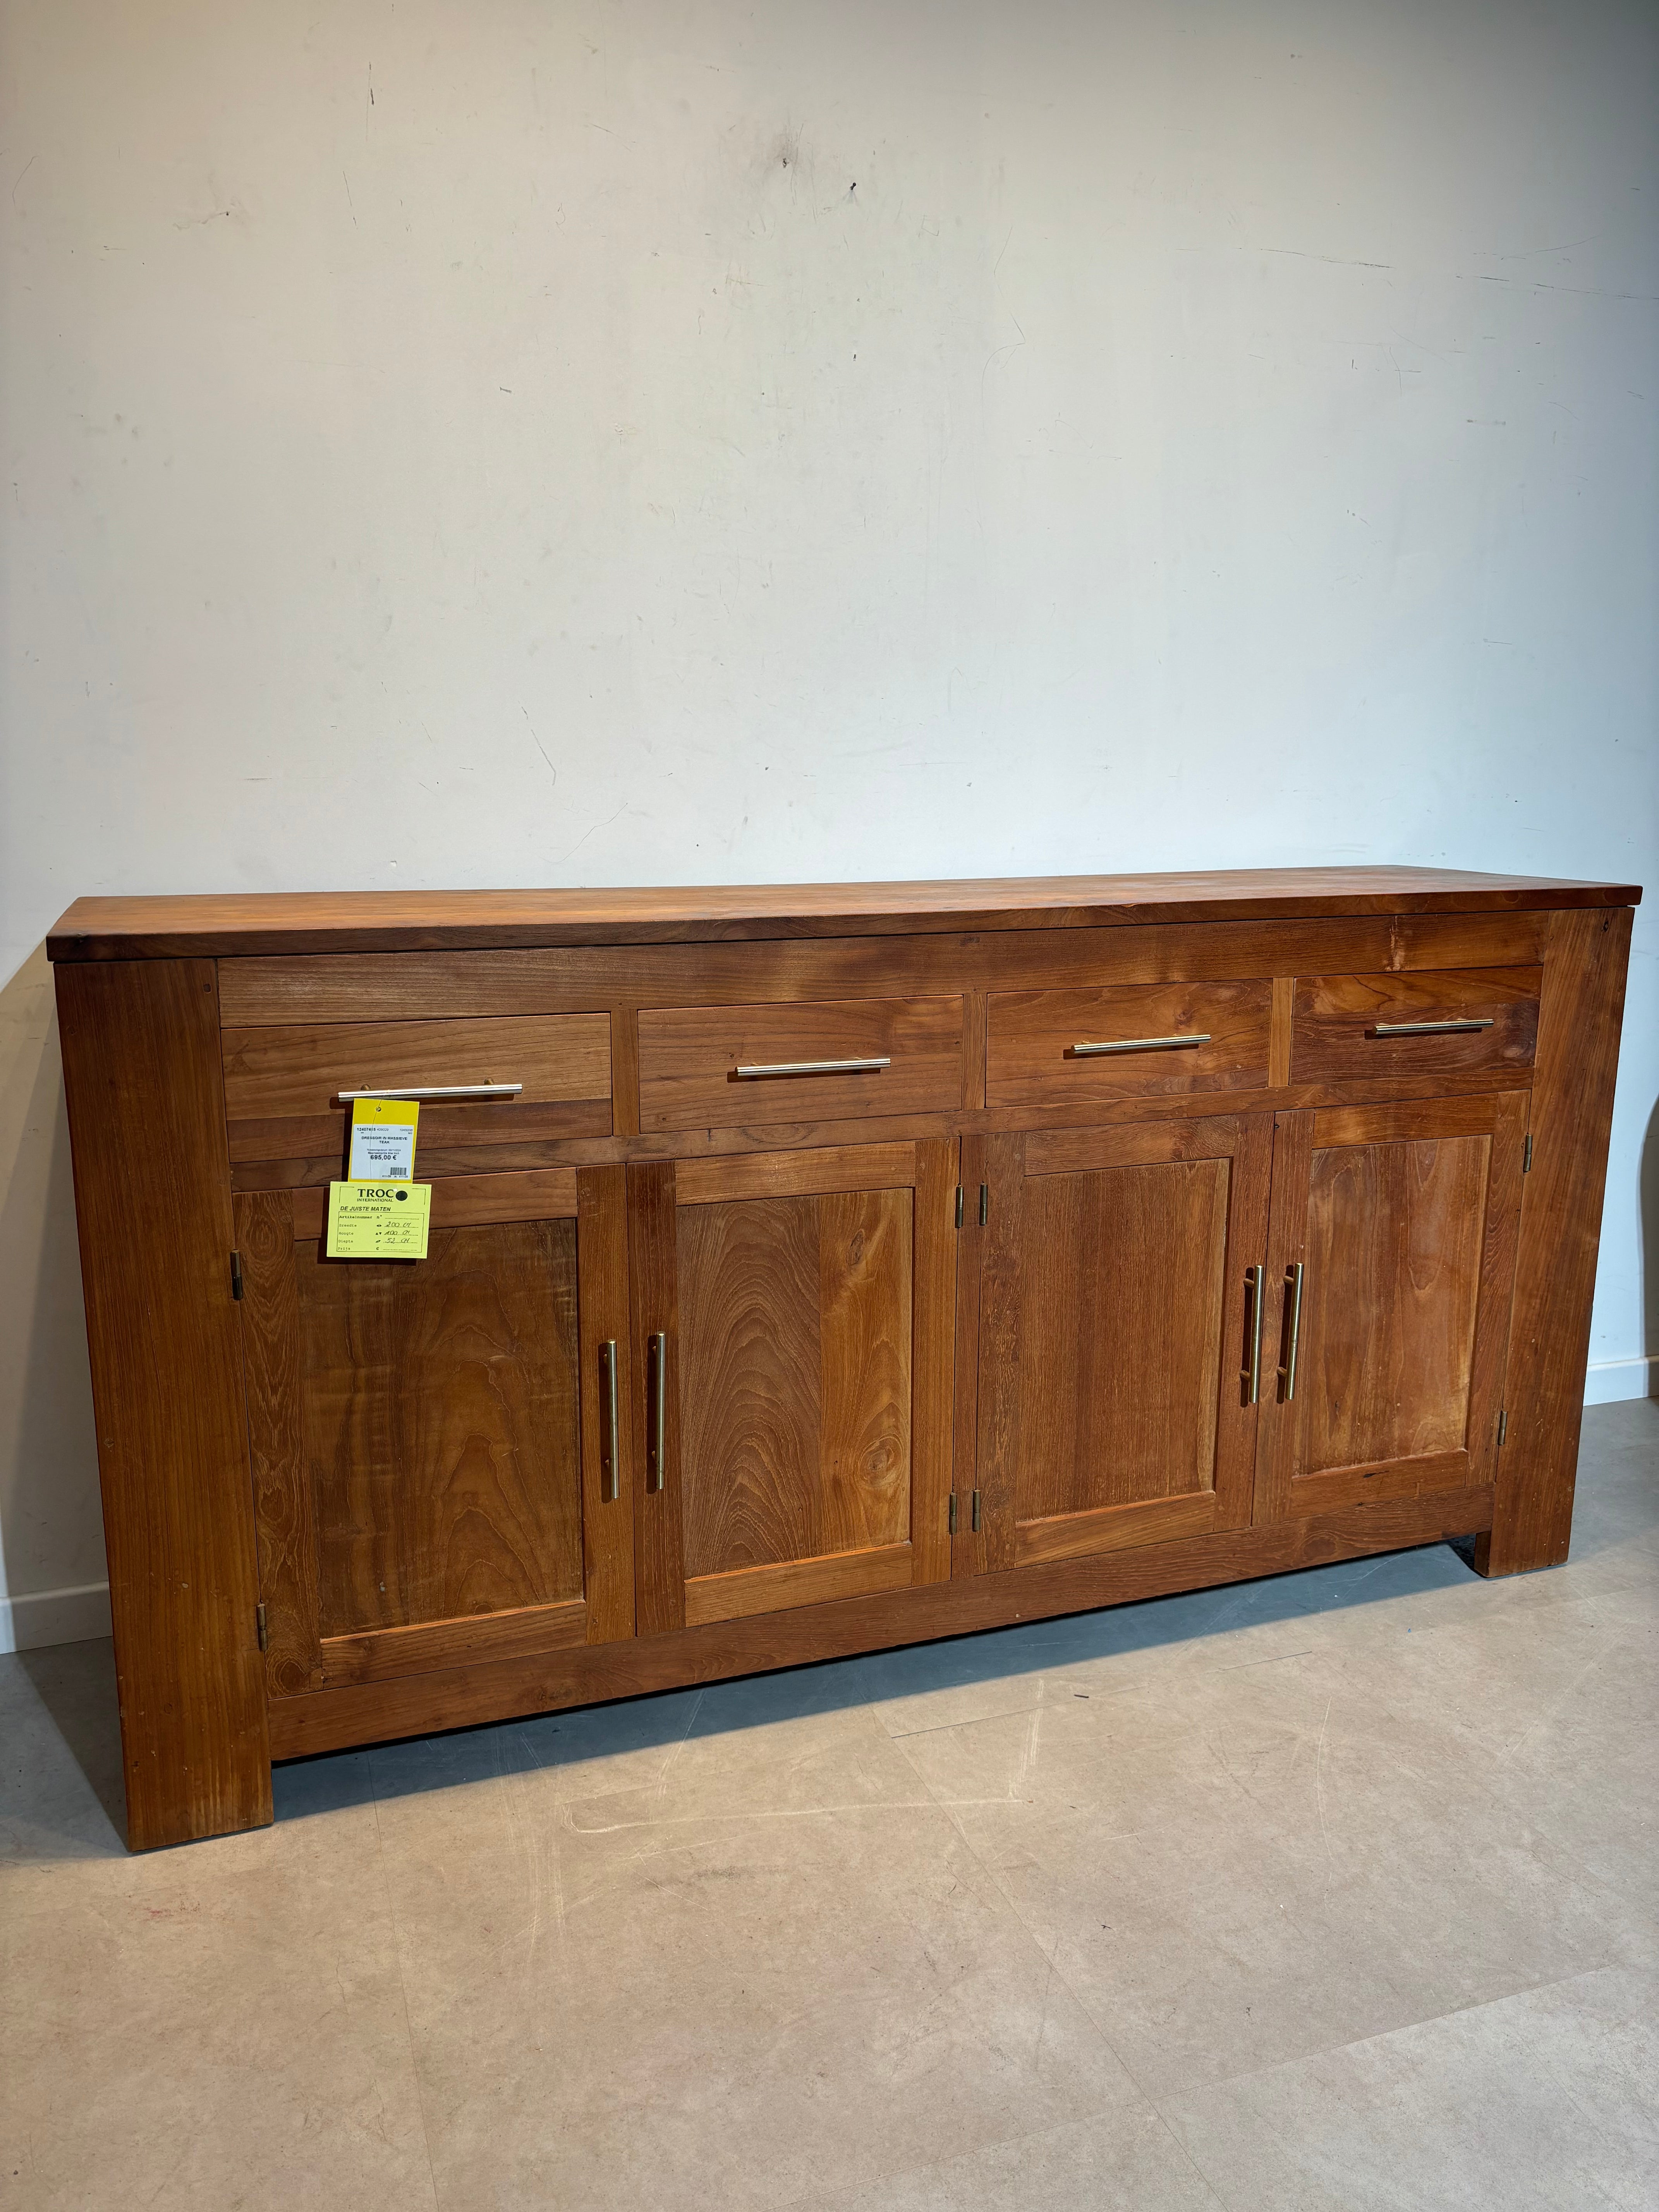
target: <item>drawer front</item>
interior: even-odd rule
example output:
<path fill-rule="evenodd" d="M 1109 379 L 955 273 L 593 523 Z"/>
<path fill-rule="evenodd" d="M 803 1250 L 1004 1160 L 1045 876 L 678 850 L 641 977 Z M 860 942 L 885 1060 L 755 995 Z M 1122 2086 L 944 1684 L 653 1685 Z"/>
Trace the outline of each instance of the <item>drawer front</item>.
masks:
<path fill-rule="evenodd" d="M 639 1017 L 641 1128 L 644 1131 L 850 1120 L 959 1109 L 962 1101 L 963 1001 L 957 997 L 798 1002 L 641 1011 Z"/>
<path fill-rule="evenodd" d="M 1530 1069 L 1534 1055 L 1542 970 L 1537 967 L 1302 977 L 1296 984 L 1291 1079 L 1293 1084 L 1347 1082 L 1467 1073 L 1511 1074 Z"/>
<path fill-rule="evenodd" d="M 441 1020 L 232 1029 L 222 1033 L 226 1101 L 235 1158 L 288 1157 L 293 1146 L 321 1152 L 343 1139 L 346 1109 L 338 1103 L 341 1091 L 520 1084 L 521 1091 L 507 1099 L 422 1103 L 421 1142 L 511 1142 L 518 1136 L 610 1133 L 611 1049 L 609 1016 L 582 1013 L 523 1018 Z"/>
<path fill-rule="evenodd" d="M 994 994 L 988 1002 L 987 1105 L 1086 1104 L 1102 1100 L 1265 1087 L 1268 1085 L 1272 986 L 1267 980 L 1212 983 L 1178 983 Z"/>

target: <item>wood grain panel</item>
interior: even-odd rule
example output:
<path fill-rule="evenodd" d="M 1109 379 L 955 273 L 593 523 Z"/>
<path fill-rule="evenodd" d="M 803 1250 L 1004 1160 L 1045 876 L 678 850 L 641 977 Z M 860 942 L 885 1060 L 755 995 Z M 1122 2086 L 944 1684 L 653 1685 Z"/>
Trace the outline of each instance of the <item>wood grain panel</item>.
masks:
<path fill-rule="evenodd" d="M 419 1127 L 420 1169 L 424 1176 L 438 1171 L 430 1164 L 435 1153 L 459 1156 L 463 1173 L 490 1164 L 472 1156 L 485 1149 L 610 1138 L 613 1130 L 610 1100 L 527 1104 L 509 1099 L 466 1106 L 429 1102 L 422 1106 Z M 231 1122 L 228 1133 L 233 1166 L 319 1159 L 327 1176 L 340 1176 L 345 1164 L 348 1124 L 344 1108 L 320 1115 Z"/>
<path fill-rule="evenodd" d="M 1277 1307 L 1270 1315 L 1279 1373 L 1262 1409 L 1255 1518 L 1318 1511 L 1395 1492 L 1409 1496 L 1431 1481 L 1462 1488 L 1492 1480 L 1509 1322 L 1527 1093 L 1513 1091 L 1477 1103 L 1485 1124 L 1471 1127 L 1472 1101 L 1448 1099 L 1440 1108 L 1386 1106 L 1280 1116 L 1275 1147 L 1270 1279 Z M 1298 1259 L 1306 1267 L 1294 1407 L 1285 1401 L 1291 1308 L 1289 1269 Z M 1340 1142 L 1316 1145 L 1319 1134 L 1340 1135 Z"/>
<path fill-rule="evenodd" d="M 227 1113 L 231 1121 L 324 1115 L 342 1091 L 517 1081 L 524 1085 L 520 1098 L 495 1109 L 507 1114 L 518 1104 L 609 1098 L 611 1090 L 611 1024 L 605 1015 L 572 1014 L 521 1018 L 319 1024 L 225 1030 L 222 1040 Z"/>
<path fill-rule="evenodd" d="M 283 1759 L 334 1750 L 356 1742 L 390 1740 L 822 1661 L 856 1651 L 879 1650 L 1328 1564 L 1473 1533 L 1491 1524 L 1492 1488 L 1478 1486 L 1292 1520 L 870 1595 L 860 1595 L 532 1660 L 491 1662 L 284 1701 L 271 1712 L 273 1751 Z"/>
<path fill-rule="evenodd" d="M 1304 1406 L 1299 1473 L 1387 1462 L 1464 1447 L 1477 1308 L 1490 1139 L 1466 1135 L 1437 1141 L 1361 1144 L 1314 1150 L 1310 1171 L 1299 1388 Z"/>
<path fill-rule="evenodd" d="M 1019 1522 L 1016 1530 L 1016 1559 L 1022 1565 L 1074 1558 L 1103 1549 L 1145 1544 L 1208 1534 L 1216 1525 L 1217 1504 L 1212 1488 L 1184 1497 L 1126 1503 L 1077 1511 L 1068 1510 L 1054 1517 Z"/>
<path fill-rule="evenodd" d="M 477 946 L 634 944 L 847 934 L 890 936 L 908 931 L 1045 928 L 1261 917 L 1491 912 L 1634 904 L 1638 887 L 1391 866 L 1351 866 L 781 886 L 707 886 L 665 889 L 252 894 L 77 899 L 47 939 L 53 961 L 374 951 L 410 952 Z"/>
<path fill-rule="evenodd" d="M 620 1166 L 583 1168 L 578 1176 L 582 1524 L 588 1640 L 593 1644 L 635 1634 L 635 1510 L 641 1467 L 634 1421 L 636 1365 L 631 1334 L 626 1170 Z M 600 1402 L 600 1346 L 608 1340 L 617 1346 L 617 1440 L 616 1497 L 605 1495 L 601 1450 L 602 1424 L 608 1417 Z"/>
<path fill-rule="evenodd" d="M 317 1514 L 321 1631 L 325 1637 L 501 1612 L 582 1595 L 581 1518 L 577 1471 L 575 1229 L 566 1221 L 434 1231 L 422 1263 L 328 1262 L 315 1243 L 296 1246 L 307 1448 Z"/>
<path fill-rule="evenodd" d="M 1121 1127 L 1099 1127 L 1033 1133 L 1025 1139 L 1025 1170 L 1034 1176 L 1165 1164 L 1173 1161 L 1231 1158 L 1237 1148 L 1245 1123 L 1241 1117 L 1217 1115 L 1183 1124 L 1143 1122 Z"/>
<path fill-rule="evenodd" d="M 1558 915 L 1553 919 L 1544 971 L 1538 1054 L 1531 1098 L 1532 1167 L 1524 1182 L 1507 1384 L 1508 1439 L 1500 1456 L 1497 1506 L 1490 1541 L 1476 1547 L 1476 1565 L 1483 1573 L 1502 1575 L 1558 1564 L 1567 1557 L 1620 1025 L 1632 917 L 1627 910 L 1612 915 Z"/>
<path fill-rule="evenodd" d="M 112 1604 L 130 1848 L 140 1850 L 268 1823 L 271 1818 L 264 1676 L 256 1632 L 257 1564 L 240 1336 L 228 1265 L 233 1232 L 214 971 L 210 962 L 167 961 L 60 968 L 56 976 Z"/>
<path fill-rule="evenodd" d="M 1398 1143 L 1492 1133 L 1500 1101 L 1518 1100 L 1524 1118 L 1525 1092 L 1499 1092 L 1489 1089 L 1465 1097 L 1403 1101 L 1384 1101 L 1317 1109 L 1311 1115 L 1312 1145 L 1316 1150 L 1372 1143 Z"/>
<path fill-rule="evenodd" d="M 286 1192 L 239 1196 L 233 1210 L 245 1291 L 240 1309 L 247 1426 L 258 1539 L 259 1590 L 267 1613 L 266 1686 L 271 1697 L 292 1695 L 323 1686 L 318 1608 L 319 1569 L 312 1494 L 303 1436 L 301 1329 L 295 1255 L 294 1202 Z"/>
<path fill-rule="evenodd" d="M 913 1469 L 915 1230 L 913 1192 L 905 1188 L 680 1206 L 676 1218 L 681 1449 L 678 1463 L 689 1620 L 697 1582 L 752 1568 L 882 1553 L 910 1535 Z M 787 1577 L 753 1589 L 793 1589 Z"/>
<path fill-rule="evenodd" d="M 508 1659 L 580 1646 L 587 1641 L 587 1607 L 580 1598 L 511 1611 L 399 1628 L 367 1632 L 325 1639 L 321 1645 L 321 1675 L 327 1686 L 382 1680 L 481 1660 Z"/>
<path fill-rule="evenodd" d="M 1230 1175 L 1226 1162 L 1213 1159 L 1031 1178 L 1026 1190 L 1020 1355 L 1025 1389 L 1015 1518 L 1020 1523 L 1212 1489 L 1216 1455 Z"/>
<path fill-rule="evenodd" d="M 574 1218 L 577 1212 L 577 1169 L 571 1167 L 435 1180 L 432 1184 L 431 1226 L 435 1229 L 557 1218 Z M 291 1198 L 295 1238 L 301 1240 L 321 1238 L 326 1221 L 327 1188 L 312 1187 L 295 1191 Z"/>
<path fill-rule="evenodd" d="M 690 1577 L 807 1557 L 818 1550 L 814 1506 L 821 1431 L 818 1217 L 816 1199 L 773 1199 L 682 1208 L 677 1223 L 682 1391 L 682 1492 L 686 1573 Z"/>
<path fill-rule="evenodd" d="M 1273 978 L 1270 1052 L 1268 1083 L 1276 1089 L 1290 1083 L 1294 1020 L 1295 978 L 1287 975 Z"/>
<path fill-rule="evenodd" d="M 1091 1107 L 1101 1101 L 1264 1086 L 1268 1083 L 1272 982 L 1262 981 L 1107 986 L 1090 990 L 1044 990 L 994 994 L 989 1000 L 986 1100 L 992 1106 L 1061 1102 Z M 1188 1048 L 1079 1058 L 1073 1048 L 1081 1042 L 1111 1042 L 1174 1035 L 1206 1035 L 1208 1042 Z"/>
<path fill-rule="evenodd" d="M 886 1546 L 745 1568 L 690 1580 L 685 1591 L 687 1625 L 692 1626 L 793 1607 L 820 1604 L 840 1597 L 908 1588 L 912 1578 L 911 1547 L 907 1541 Z"/>
<path fill-rule="evenodd" d="M 951 933 L 684 945 L 345 953 L 224 959 L 220 975 L 223 1018 L 233 1027 L 301 1022 L 521 1016 L 635 1006 L 711 1005 L 985 989 L 1088 988 L 1104 982 L 1133 983 L 1539 964 L 1551 919 L 1547 911 L 1213 923 L 1001 930 L 971 936 Z"/>
<path fill-rule="evenodd" d="M 886 999 L 644 1010 L 639 1015 L 640 1120 L 642 1132 L 794 1121 L 804 1115 L 849 1119 L 960 1109 L 963 1010 L 959 998 Z M 884 1057 L 891 1064 L 867 1073 L 738 1079 L 738 1066 Z"/>
<path fill-rule="evenodd" d="M 1431 1490 L 1462 1487 L 1469 1466 L 1469 1454 L 1461 1447 L 1360 1466 L 1334 1466 L 1298 1474 L 1291 1485 L 1285 1510 L 1291 1516 L 1324 1514 L 1351 1505 L 1382 1499 L 1419 1497 Z"/>
<path fill-rule="evenodd" d="M 786 1155 L 732 1156 L 682 1162 L 678 1170 L 678 1200 L 684 1206 L 772 1197 L 801 1196 L 838 1192 L 876 1191 L 915 1182 L 917 1147 L 908 1142 L 820 1149 Z"/>
<path fill-rule="evenodd" d="M 834 1194 L 817 1200 L 820 1352 L 818 1510 L 812 1551 L 818 1553 L 849 1553 L 908 1542 L 910 1528 L 912 1372 L 913 1197 L 909 1189 Z"/>
<path fill-rule="evenodd" d="M 1541 970 L 1506 968 L 1393 975 L 1304 975 L 1297 981 L 1291 1078 L 1297 1082 L 1364 1083 L 1398 1075 L 1416 1076 L 1488 1071 L 1507 1081 L 1525 1074 L 1533 1063 L 1536 1039 Z M 1492 1026 L 1480 1031 L 1379 1037 L 1376 1024 L 1469 1018 L 1491 1020 Z"/>

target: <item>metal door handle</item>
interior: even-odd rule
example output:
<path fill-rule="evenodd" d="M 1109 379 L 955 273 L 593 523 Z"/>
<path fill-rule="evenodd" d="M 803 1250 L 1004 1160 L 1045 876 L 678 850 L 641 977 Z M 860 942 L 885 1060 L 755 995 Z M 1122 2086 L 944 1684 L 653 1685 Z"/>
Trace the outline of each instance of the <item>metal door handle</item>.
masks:
<path fill-rule="evenodd" d="M 1398 1024 L 1376 1023 L 1370 1034 L 1378 1037 L 1444 1034 L 1481 1031 L 1495 1025 L 1493 1018 L 1450 1019 Z"/>
<path fill-rule="evenodd" d="M 1250 1267 L 1246 1273 L 1246 1285 L 1250 1301 L 1249 1331 L 1250 1349 L 1248 1364 L 1242 1371 L 1242 1379 L 1247 1388 L 1246 1403 L 1253 1406 L 1258 1402 L 1261 1370 L 1261 1352 L 1265 1266 Z"/>
<path fill-rule="evenodd" d="M 343 1090 L 335 1094 L 340 1103 L 349 1103 L 356 1100 L 445 1101 L 504 1099 L 520 1096 L 524 1087 L 520 1082 L 450 1085 L 409 1085 L 355 1090 Z"/>
<path fill-rule="evenodd" d="M 646 1490 L 649 1492 L 659 1492 L 664 1489 L 665 1452 L 666 1334 L 659 1331 L 648 1337 L 647 1377 L 647 1428 Z"/>
<path fill-rule="evenodd" d="M 1286 1279 L 1290 1286 L 1290 1304 L 1288 1344 L 1285 1360 L 1279 1370 L 1282 1401 L 1287 1404 L 1293 1401 L 1295 1386 L 1304 1267 L 1300 1261 L 1290 1263 L 1286 1271 Z"/>
<path fill-rule="evenodd" d="M 604 1398 L 600 1434 L 601 1498 L 604 1502 L 615 1502 L 618 1496 L 618 1401 L 616 1340 L 605 1340 L 599 1346 L 600 1382 Z"/>
<path fill-rule="evenodd" d="M 812 1060 L 793 1063 L 738 1065 L 732 1070 L 732 1079 L 744 1080 L 773 1078 L 833 1074 L 876 1073 L 891 1066 L 890 1055 L 835 1060 Z"/>
<path fill-rule="evenodd" d="M 1099 1056 L 1146 1050 L 1161 1050 L 1197 1047 L 1211 1042 L 1211 1033 L 1194 1033 L 1182 1035 L 1103 1042 L 1079 1042 L 1070 1048 L 1071 1056 L 1082 1057 Z"/>

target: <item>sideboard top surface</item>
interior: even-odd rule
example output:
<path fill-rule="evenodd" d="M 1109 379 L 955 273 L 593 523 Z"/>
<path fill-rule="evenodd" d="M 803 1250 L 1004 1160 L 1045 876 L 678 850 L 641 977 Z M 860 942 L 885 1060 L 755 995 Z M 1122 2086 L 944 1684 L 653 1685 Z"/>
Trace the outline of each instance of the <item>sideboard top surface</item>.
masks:
<path fill-rule="evenodd" d="M 126 896 L 76 900 L 46 940 L 52 961 L 670 943 L 1338 916 L 1626 907 L 1640 901 L 1640 887 L 1438 869 L 1380 866 L 829 884 L 615 889 Z"/>

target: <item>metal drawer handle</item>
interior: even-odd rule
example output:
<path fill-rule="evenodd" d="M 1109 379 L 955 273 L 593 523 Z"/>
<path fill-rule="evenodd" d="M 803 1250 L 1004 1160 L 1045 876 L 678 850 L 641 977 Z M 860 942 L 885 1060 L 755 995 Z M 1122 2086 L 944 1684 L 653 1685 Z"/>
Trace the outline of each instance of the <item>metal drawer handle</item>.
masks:
<path fill-rule="evenodd" d="M 1444 1034 L 1482 1031 L 1495 1025 L 1493 1018 L 1481 1018 L 1395 1024 L 1377 1023 L 1370 1034 L 1378 1037 Z"/>
<path fill-rule="evenodd" d="M 1165 1050 L 1201 1046 L 1212 1041 L 1210 1032 L 1105 1042 L 1079 1042 L 1070 1048 L 1073 1056 L 1089 1057 L 1146 1050 Z"/>
<path fill-rule="evenodd" d="M 618 1497 L 618 1407 L 617 1340 L 606 1339 L 599 1346 L 600 1382 L 604 1399 L 600 1438 L 601 1498 L 604 1502 L 615 1502 Z"/>
<path fill-rule="evenodd" d="M 1282 1401 L 1288 1404 L 1294 1400 L 1304 1268 L 1304 1262 L 1294 1261 L 1287 1266 L 1286 1279 L 1290 1285 L 1290 1305 L 1288 1346 L 1285 1363 L 1279 1370 Z"/>
<path fill-rule="evenodd" d="M 666 1333 L 653 1333 L 648 1339 L 647 1383 L 650 1403 L 647 1409 L 647 1492 L 660 1492 L 664 1487 L 664 1471 L 665 1460 Z"/>
<path fill-rule="evenodd" d="M 1250 1315 L 1249 1325 L 1249 1357 L 1241 1376 L 1246 1390 L 1246 1403 L 1254 1407 L 1259 1401 L 1261 1367 L 1261 1351 L 1264 1302 L 1265 1266 L 1249 1267 L 1246 1272 L 1246 1285 L 1250 1302 Z"/>
<path fill-rule="evenodd" d="M 812 1060 L 793 1063 L 736 1066 L 732 1073 L 732 1079 L 741 1080 L 817 1075 L 876 1073 L 891 1066 L 890 1056 L 829 1060 Z"/>
<path fill-rule="evenodd" d="M 343 1104 L 357 1100 L 387 1099 L 420 1101 L 511 1098 L 522 1093 L 523 1084 L 515 1082 L 439 1086 L 422 1085 L 398 1085 L 356 1090 L 342 1090 L 335 1095 Z"/>

